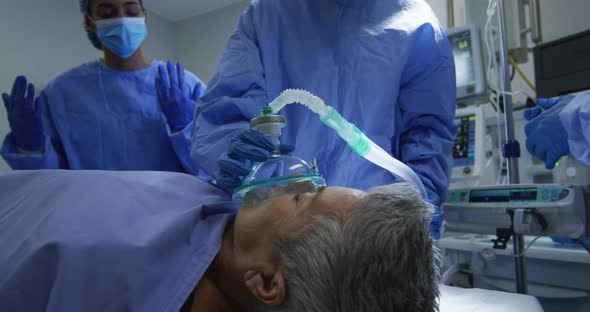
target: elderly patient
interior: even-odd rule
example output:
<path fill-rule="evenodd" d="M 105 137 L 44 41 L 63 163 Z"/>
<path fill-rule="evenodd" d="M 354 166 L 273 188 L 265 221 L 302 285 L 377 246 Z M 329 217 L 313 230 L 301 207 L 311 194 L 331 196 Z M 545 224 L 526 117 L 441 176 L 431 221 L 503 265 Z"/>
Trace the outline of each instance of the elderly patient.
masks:
<path fill-rule="evenodd" d="M 178 173 L 153 172 L 23 171 L 0 175 L 0 311 L 352 311 L 435 311 L 438 274 L 434 264 L 437 255 L 428 232 L 430 209 L 408 185 L 398 184 L 373 189 L 368 192 L 342 188 L 309 188 L 303 191 L 286 190 L 284 194 L 254 205 L 243 206 L 238 210 L 223 191 L 195 177 Z"/>

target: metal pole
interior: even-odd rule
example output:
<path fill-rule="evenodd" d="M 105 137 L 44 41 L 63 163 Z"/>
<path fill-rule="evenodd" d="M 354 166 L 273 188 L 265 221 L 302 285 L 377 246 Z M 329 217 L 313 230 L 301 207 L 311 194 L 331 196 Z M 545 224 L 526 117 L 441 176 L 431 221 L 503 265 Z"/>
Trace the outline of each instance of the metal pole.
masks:
<path fill-rule="evenodd" d="M 526 259 L 524 253 L 525 244 L 524 243 L 524 236 L 520 235 L 514 234 L 513 239 L 513 250 L 515 258 L 516 278 L 516 289 L 517 293 L 522 294 L 528 294 L 528 286 L 526 266 Z"/>
<path fill-rule="evenodd" d="M 454 0 L 447 0 L 447 5 L 448 19 L 447 28 L 451 28 L 455 27 L 454 4 Z"/>
<path fill-rule="evenodd" d="M 540 10 L 540 5 L 539 0 L 529 0 L 530 17 L 531 31 L 531 38 L 534 43 L 538 45 L 542 43 L 542 28 Z"/>
<path fill-rule="evenodd" d="M 506 92 L 502 94 L 504 104 L 506 135 L 506 142 L 509 143 L 514 141 L 515 136 L 513 112 L 512 93 L 509 68 L 508 52 L 506 42 L 506 26 L 504 17 L 503 0 L 498 0 L 497 4 L 499 23 L 499 28 L 501 65 L 501 73 L 502 89 Z M 514 184 L 519 184 L 519 177 L 518 158 L 508 154 L 508 171 L 509 183 Z"/>
<path fill-rule="evenodd" d="M 519 184 L 519 176 L 518 157 L 520 157 L 520 148 L 518 143 L 515 139 L 512 96 L 510 93 L 512 92 L 509 71 L 508 49 L 506 43 L 506 28 L 504 12 L 504 0 L 497 0 L 497 4 L 499 27 L 501 65 L 501 73 L 502 89 L 505 93 L 502 94 L 504 105 L 504 109 L 506 133 L 506 144 L 504 148 L 504 155 L 507 159 L 507 165 L 509 184 Z M 515 258 L 516 280 L 516 284 L 517 292 L 521 294 L 528 294 L 525 258 L 523 254 L 524 248 L 524 237 L 521 235 L 513 235 L 513 246 Z"/>

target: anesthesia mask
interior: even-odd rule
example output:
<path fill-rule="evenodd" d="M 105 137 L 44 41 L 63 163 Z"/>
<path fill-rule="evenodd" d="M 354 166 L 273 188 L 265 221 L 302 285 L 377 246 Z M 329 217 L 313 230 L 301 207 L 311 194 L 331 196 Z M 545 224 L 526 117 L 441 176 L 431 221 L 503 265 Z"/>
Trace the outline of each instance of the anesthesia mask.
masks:
<path fill-rule="evenodd" d="M 312 192 L 318 188 L 326 186 L 324 178 L 318 173 L 317 166 L 314 161 L 311 166 L 303 160 L 297 157 L 286 155 L 281 155 L 279 149 L 279 139 L 282 129 L 286 126 L 287 121 L 285 116 L 274 114 L 270 107 L 265 107 L 262 111 L 262 115 L 251 120 L 251 129 L 259 132 L 266 136 L 277 148 L 271 155 L 267 161 L 255 164 L 249 175 L 244 178 L 242 185 L 235 190 L 233 196 L 233 200 L 239 202 L 243 205 L 254 206 L 272 198 L 289 194 L 296 194 Z"/>

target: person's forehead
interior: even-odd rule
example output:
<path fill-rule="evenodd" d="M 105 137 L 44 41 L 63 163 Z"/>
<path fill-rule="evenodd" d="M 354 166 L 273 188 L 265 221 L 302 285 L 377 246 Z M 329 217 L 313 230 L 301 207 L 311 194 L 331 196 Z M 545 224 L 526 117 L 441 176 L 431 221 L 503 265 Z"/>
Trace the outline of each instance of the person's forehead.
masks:
<path fill-rule="evenodd" d="M 365 192 L 356 189 L 337 187 L 329 187 L 320 192 L 310 200 L 308 204 L 310 206 L 305 210 L 308 210 L 322 214 L 333 214 L 345 219 L 355 209 L 362 198 L 366 196 Z"/>
<path fill-rule="evenodd" d="M 317 199 L 325 200 L 330 201 L 343 201 L 356 200 L 365 195 L 366 193 L 362 191 L 355 189 L 343 187 L 326 187 L 322 192 L 318 194 Z"/>

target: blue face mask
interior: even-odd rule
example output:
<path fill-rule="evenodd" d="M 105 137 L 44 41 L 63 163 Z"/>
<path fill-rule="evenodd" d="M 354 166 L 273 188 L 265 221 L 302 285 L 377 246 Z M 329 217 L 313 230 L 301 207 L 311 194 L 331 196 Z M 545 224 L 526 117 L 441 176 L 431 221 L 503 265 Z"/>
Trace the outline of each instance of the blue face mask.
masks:
<path fill-rule="evenodd" d="M 139 48 L 147 36 L 148 32 L 145 22 L 145 18 L 142 17 L 138 18 L 118 18 L 96 21 L 97 33 L 98 37 L 102 44 L 115 54 L 123 58 L 128 58 Z"/>

